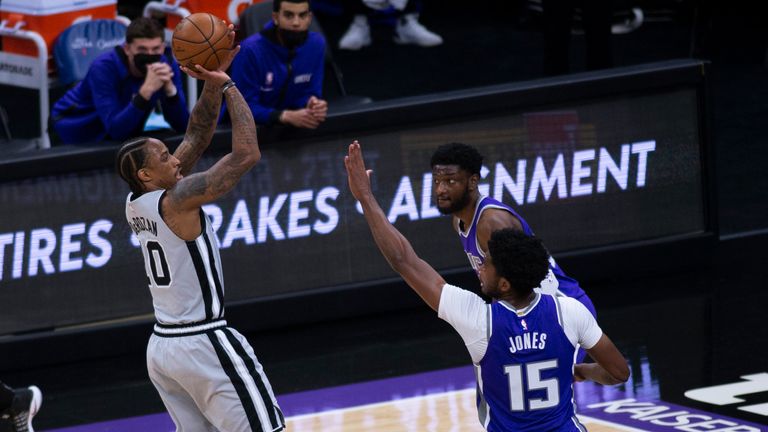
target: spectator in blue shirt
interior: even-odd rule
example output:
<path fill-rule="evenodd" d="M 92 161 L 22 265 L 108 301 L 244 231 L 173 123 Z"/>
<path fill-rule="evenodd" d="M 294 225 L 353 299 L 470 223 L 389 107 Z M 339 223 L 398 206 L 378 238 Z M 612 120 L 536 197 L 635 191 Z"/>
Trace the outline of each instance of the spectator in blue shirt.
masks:
<path fill-rule="evenodd" d="M 315 129 L 326 119 L 328 104 L 321 97 L 325 49 L 325 41 L 321 34 L 308 31 L 312 18 L 308 0 L 274 0 L 272 20 L 262 31 L 247 38 L 241 44 L 241 51 L 233 62 L 230 75 L 237 84 L 252 111 L 256 123 L 260 125 L 274 125 L 281 124 L 300 128 Z"/>
<path fill-rule="evenodd" d="M 104 140 L 121 141 L 132 136 L 143 135 L 144 126 L 152 111 L 159 106 L 166 121 L 176 132 L 183 132 L 190 118 L 182 88 L 181 73 L 174 60 L 165 56 L 164 29 L 154 20 L 147 18 L 138 18 L 131 22 L 126 31 L 126 43 L 101 55 L 93 61 L 85 78 L 55 103 L 51 115 L 53 142 L 60 141 L 66 144 L 94 142 Z"/>

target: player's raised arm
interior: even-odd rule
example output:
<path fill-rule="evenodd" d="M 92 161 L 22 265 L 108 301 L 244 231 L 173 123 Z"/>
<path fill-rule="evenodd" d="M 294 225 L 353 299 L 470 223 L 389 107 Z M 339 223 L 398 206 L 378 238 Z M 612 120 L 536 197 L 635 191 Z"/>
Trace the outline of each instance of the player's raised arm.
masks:
<path fill-rule="evenodd" d="M 417 256 L 410 243 L 389 221 L 377 202 L 371 190 L 369 176 L 371 171 L 366 171 L 359 143 L 355 141 L 349 147 L 348 154 L 344 160 L 351 192 L 361 204 L 367 222 L 378 247 L 390 265 L 422 298 L 431 308 L 437 311 L 439 306 L 440 298 L 445 281 L 431 266 Z"/>
<path fill-rule="evenodd" d="M 200 97 L 194 107 L 182 142 L 173 154 L 181 162 L 181 172 L 184 176 L 189 174 L 203 153 L 208 147 L 211 141 L 217 125 L 222 103 L 221 87 L 229 78 L 226 74 L 218 75 L 216 74 L 201 76 L 201 71 L 194 71 L 180 64 L 180 69 L 186 73 L 196 78 L 205 79 L 205 83 Z M 239 50 L 239 46 L 228 51 L 219 68 L 220 71 L 226 71 Z M 230 24 L 228 37 L 231 45 L 235 38 L 234 26 Z"/>
<path fill-rule="evenodd" d="M 205 204 L 211 202 L 229 192 L 246 172 L 252 168 L 260 159 L 261 155 L 258 145 L 255 125 L 251 111 L 236 86 L 223 71 L 207 71 L 199 66 L 197 74 L 208 81 L 210 75 L 222 75 L 226 77 L 220 89 L 226 99 L 228 109 L 232 123 L 232 151 L 220 159 L 215 165 L 205 172 L 194 174 L 179 181 L 175 188 L 168 192 L 169 206 L 178 212 L 193 211 Z"/>

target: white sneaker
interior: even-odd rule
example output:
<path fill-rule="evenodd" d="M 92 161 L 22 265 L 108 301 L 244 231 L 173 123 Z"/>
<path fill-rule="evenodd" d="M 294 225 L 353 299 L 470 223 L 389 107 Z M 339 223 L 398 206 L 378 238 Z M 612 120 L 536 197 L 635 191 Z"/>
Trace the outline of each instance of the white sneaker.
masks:
<path fill-rule="evenodd" d="M 358 50 L 371 44 L 371 37 L 369 24 L 366 16 L 362 15 L 356 15 L 346 32 L 339 41 L 339 48 L 347 50 Z"/>
<path fill-rule="evenodd" d="M 32 419 L 38 412 L 42 403 L 42 394 L 39 388 L 34 385 L 24 389 L 13 389 L 14 395 L 12 406 L 1 412 L 0 413 L 0 419 L 3 423 L 12 427 L 10 430 L 14 432 L 34 432 L 32 425 Z"/>
<path fill-rule="evenodd" d="M 394 41 L 399 44 L 413 44 L 424 47 L 430 47 L 439 45 L 443 43 L 443 39 L 437 34 L 430 31 L 418 21 L 418 14 L 408 14 L 398 20 L 396 28 Z"/>
<path fill-rule="evenodd" d="M 644 19 L 644 14 L 642 9 L 638 8 L 631 8 L 632 17 L 620 23 L 613 24 L 611 30 L 612 34 L 626 34 L 631 32 L 635 30 L 640 27 L 643 23 Z"/>

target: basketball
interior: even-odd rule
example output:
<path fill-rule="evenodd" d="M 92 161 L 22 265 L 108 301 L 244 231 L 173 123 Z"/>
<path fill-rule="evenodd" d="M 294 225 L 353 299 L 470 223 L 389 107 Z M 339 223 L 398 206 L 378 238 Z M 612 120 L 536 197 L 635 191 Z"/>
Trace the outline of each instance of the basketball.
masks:
<path fill-rule="evenodd" d="M 208 70 L 215 70 L 219 68 L 226 52 L 231 48 L 228 36 L 229 30 L 226 22 L 209 13 L 194 13 L 181 20 L 174 30 L 172 38 L 172 51 L 178 63 L 195 71 L 194 65 L 199 64 Z"/>

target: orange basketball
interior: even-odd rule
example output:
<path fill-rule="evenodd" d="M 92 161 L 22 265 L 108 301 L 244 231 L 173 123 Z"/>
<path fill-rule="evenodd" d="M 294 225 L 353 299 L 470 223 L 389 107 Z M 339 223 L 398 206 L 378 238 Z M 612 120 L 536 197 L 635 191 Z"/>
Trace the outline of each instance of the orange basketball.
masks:
<path fill-rule="evenodd" d="M 172 50 L 176 59 L 180 64 L 188 67 L 193 70 L 196 63 L 209 70 L 215 70 L 219 68 L 226 52 L 231 48 L 228 36 L 229 30 L 226 22 L 209 13 L 194 13 L 182 19 L 175 28 L 172 38 Z"/>

